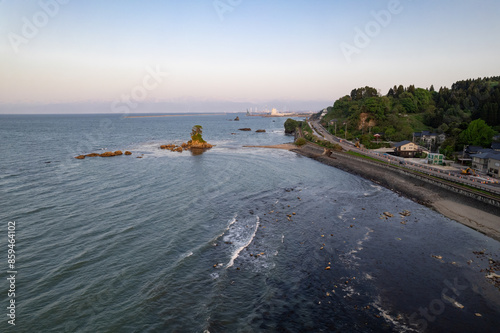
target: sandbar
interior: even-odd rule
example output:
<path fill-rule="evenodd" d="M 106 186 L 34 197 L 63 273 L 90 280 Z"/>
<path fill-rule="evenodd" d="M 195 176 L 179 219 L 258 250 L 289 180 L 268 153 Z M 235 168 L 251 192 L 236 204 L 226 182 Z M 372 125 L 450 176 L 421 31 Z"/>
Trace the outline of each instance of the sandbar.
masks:
<path fill-rule="evenodd" d="M 134 116 L 126 116 L 123 118 L 142 118 L 161 117 L 172 117 L 191 116 L 203 116 L 222 115 L 227 115 L 224 113 L 206 113 L 204 114 L 176 114 L 158 115 L 154 115 Z"/>

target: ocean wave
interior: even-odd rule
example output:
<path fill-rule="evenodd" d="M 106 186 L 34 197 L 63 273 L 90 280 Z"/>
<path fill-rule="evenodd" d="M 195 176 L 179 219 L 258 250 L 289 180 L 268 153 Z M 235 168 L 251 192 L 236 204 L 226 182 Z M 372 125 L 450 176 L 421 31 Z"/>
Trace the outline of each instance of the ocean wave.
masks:
<path fill-rule="evenodd" d="M 214 243 L 215 242 L 226 233 L 237 220 L 238 219 L 236 219 L 238 215 L 239 214 L 235 213 L 234 217 L 230 220 L 226 228 L 218 235 L 211 240 L 210 243 Z"/>
<path fill-rule="evenodd" d="M 229 267 L 233 266 L 234 262 L 238 257 L 242 250 L 249 246 L 255 237 L 257 231 L 260 224 L 260 219 L 257 215 L 256 218 L 256 223 L 253 232 L 245 243 L 235 249 L 235 250 L 232 254 L 230 260 L 226 266 L 226 268 L 231 268 Z"/>

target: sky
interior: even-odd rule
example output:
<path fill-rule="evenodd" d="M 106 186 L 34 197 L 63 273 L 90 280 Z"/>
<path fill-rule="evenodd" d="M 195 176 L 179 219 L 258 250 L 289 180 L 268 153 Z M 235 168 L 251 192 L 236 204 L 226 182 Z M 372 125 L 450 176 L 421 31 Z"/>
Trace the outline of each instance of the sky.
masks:
<path fill-rule="evenodd" d="M 0 0 L 0 113 L 48 112 L 62 105 L 67 112 L 119 112 L 126 109 L 133 112 L 154 112 L 199 111 L 212 112 L 245 111 L 249 107 L 262 109 L 275 107 L 282 111 L 320 110 L 357 87 L 372 86 L 384 94 L 394 85 L 429 87 L 451 86 L 457 80 L 500 75 L 500 40 L 497 36 L 500 29 L 500 0 L 462 0 L 366 0 L 350 1 L 328 0 L 222 0 L 146 1 L 50 0 L 28 1 Z"/>

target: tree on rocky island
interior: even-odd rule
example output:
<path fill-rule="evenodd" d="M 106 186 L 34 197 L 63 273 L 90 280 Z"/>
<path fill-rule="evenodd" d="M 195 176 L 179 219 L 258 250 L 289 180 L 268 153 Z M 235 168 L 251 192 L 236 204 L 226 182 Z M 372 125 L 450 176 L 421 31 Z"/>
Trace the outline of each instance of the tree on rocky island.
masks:
<path fill-rule="evenodd" d="M 189 141 L 185 144 L 182 145 L 191 150 L 191 152 L 195 155 L 201 154 L 205 149 L 209 149 L 213 147 L 213 146 L 205 141 L 202 137 L 202 131 L 203 129 L 201 125 L 196 125 L 192 127 L 191 136 L 191 140 Z"/>
<path fill-rule="evenodd" d="M 194 125 L 191 132 L 191 141 L 194 142 L 199 142 L 203 143 L 205 142 L 202 137 L 202 131 L 203 129 L 201 125 Z"/>

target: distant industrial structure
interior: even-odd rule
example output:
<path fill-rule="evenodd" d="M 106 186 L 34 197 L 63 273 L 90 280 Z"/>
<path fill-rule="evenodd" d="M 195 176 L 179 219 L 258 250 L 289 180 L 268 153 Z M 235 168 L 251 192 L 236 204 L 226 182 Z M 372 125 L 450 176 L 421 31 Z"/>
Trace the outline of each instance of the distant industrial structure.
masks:
<path fill-rule="evenodd" d="M 271 111 L 265 110 L 261 112 L 257 112 L 257 108 L 256 107 L 255 112 L 252 112 L 252 108 L 248 109 L 247 108 L 246 115 L 249 116 L 274 117 L 308 117 L 317 112 L 311 111 L 287 112 L 281 112 L 276 109 L 277 108 L 272 108 Z"/>

